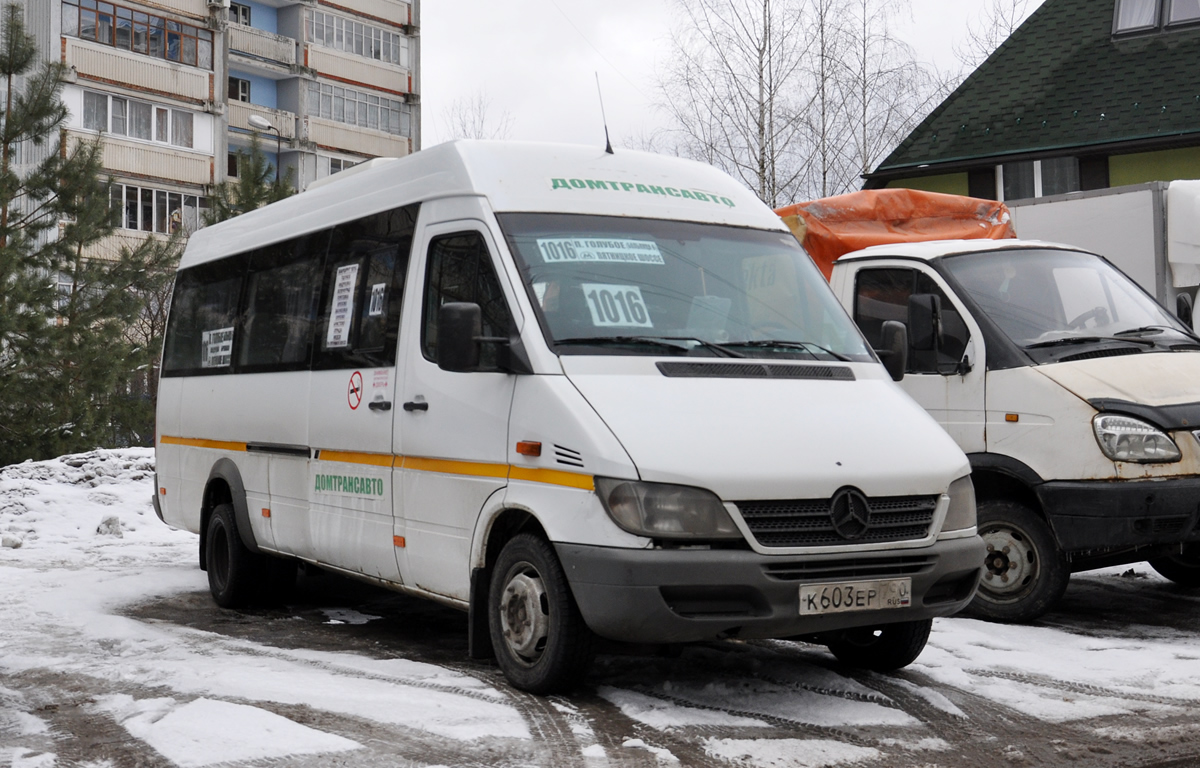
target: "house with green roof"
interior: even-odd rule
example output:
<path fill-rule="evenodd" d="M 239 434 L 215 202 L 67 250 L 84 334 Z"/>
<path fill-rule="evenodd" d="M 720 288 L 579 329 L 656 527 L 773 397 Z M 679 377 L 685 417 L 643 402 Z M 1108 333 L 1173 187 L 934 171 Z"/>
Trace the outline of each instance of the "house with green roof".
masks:
<path fill-rule="evenodd" d="M 1017 200 L 1156 181 L 1200 177 L 1200 0 L 1047 0 L 866 178 L 865 188 L 905 187 L 1003 200 Z"/>

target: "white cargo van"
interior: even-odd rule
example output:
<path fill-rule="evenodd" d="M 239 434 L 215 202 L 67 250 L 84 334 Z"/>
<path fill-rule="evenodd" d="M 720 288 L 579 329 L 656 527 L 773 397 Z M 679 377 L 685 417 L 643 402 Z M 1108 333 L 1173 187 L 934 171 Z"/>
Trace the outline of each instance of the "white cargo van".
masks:
<path fill-rule="evenodd" d="M 880 344 L 885 322 L 906 322 L 911 346 L 902 387 L 938 420 L 970 458 L 978 500 L 979 529 L 987 548 L 984 577 L 970 611 L 999 620 L 1028 620 L 1043 614 L 1064 592 L 1071 572 L 1147 560 L 1162 574 L 1184 586 L 1200 587 L 1200 337 L 1101 256 L 1072 246 L 1021 240 L 961 240 L 875 246 L 841 256 L 833 265 L 831 285 L 868 339 Z"/>
<path fill-rule="evenodd" d="M 682 160 L 578 147 L 458 142 L 352 172 L 295 197 L 195 233 L 181 262 L 169 321 L 158 400 L 156 509 L 168 524 L 200 533 L 200 561 L 219 605 L 239 606 L 293 575 L 301 561 L 469 611 L 471 654 L 495 657 L 516 686 L 543 693 L 570 685 L 587 667 L 593 637 L 653 644 L 724 638 L 811 637 L 848 663 L 881 670 L 903 667 L 921 652 L 933 617 L 954 613 L 972 598 L 983 562 L 968 461 L 958 446 L 893 381 L 782 222 L 749 191 L 713 168 Z M 903 327 L 893 323 L 891 366 L 903 368 Z"/>

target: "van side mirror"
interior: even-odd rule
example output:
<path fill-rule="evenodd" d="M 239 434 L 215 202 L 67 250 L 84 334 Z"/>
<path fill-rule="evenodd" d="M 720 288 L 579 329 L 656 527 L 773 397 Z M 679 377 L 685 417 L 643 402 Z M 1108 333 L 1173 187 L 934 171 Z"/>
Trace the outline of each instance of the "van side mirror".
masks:
<path fill-rule="evenodd" d="M 907 365 L 908 347 L 909 349 L 907 329 L 904 324 L 898 321 L 891 320 L 883 322 L 882 329 L 882 335 L 883 349 L 877 351 L 885 368 L 894 381 L 901 381 L 904 377 Z"/>
<path fill-rule="evenodd" d="M 478 370 L 480 363 L 480 338 L 482 331 L 482 313 L 478 304 L 465 302 L 449 302 L 439 307 L 436 349 L 439 369 L 454 372 L 468 372 Z"/>
<path fill-rule="evenodd" d="M 909 297 L 907 326 L 912 350 L 938 350 L 941 334 L 941 304 L 940 297 L 934 294 L 914 294 Z"/>
<path fill-rule="evenodd" d="M 1194 329 L 1193 322 L 1193 300 L 1189 293 L 1182 292 L 1176 295 L 1176 316 L 1182 323 L 1190 329 Z"/>

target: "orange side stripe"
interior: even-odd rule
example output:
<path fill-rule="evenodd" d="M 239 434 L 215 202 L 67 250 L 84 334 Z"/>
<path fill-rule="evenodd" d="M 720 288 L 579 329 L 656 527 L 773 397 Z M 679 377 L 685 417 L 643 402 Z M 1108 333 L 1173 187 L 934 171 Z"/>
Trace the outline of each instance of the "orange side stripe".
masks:
<path fill-rule="evenodd" d="M 247 444 L 243 442 L 224 441 L 166 436 L 160 436 L 160 444 L 168 444 L 224 450 L 245 452 Z"/>
<path fill-rule="evenodd" d="M 408 457 L 402 457 L 399 465 L 405 469 L 460 475 L 499 478 L 507 478 L 509 470 L 509 466 L 505 464 L 496 464 L 476 462 Z"/>
<path fill-rule="evenodd" d="M 394 466 L 394 457 L 390 454 L 382 454 L 325 450 L 320 450 L 319 455 L 320 460 L 375 466 L 390 467 Z"/>
<path fill-rule="evenodd" d="M 557 485 L 581 489 L 590 491 L 594 490 L 594 481 L 592 476 L 550 469 L 545 469 L 515 466 L 510 466 L 509 479 Z"/>

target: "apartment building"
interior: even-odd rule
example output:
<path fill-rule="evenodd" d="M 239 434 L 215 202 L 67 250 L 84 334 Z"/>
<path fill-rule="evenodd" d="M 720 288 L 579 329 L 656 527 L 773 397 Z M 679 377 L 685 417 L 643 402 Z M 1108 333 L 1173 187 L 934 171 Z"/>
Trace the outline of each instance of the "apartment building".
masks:
<path fill-rule="evenodd" d="M 27 25 L 47 57 L 60 59 L 72 69 L 62 97 L 70 110 L 68 141 L 102 139 L 105 169 L 113 176 L 112 204 L 121 210 L 120 229 L 95 255 L 111 254 L 123 242 L 131 244 L 151 233 L 163 236 L 200 227 L 212 188 L 237 174 L 236 154 L 257 130 L 269 160 L 303 190 L 312 181 L 376 156 L 403 156 L 420 148 L 419 0 L 243 0 L 18 0 L 25 8 Z"/>

